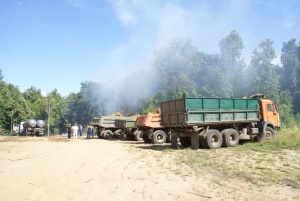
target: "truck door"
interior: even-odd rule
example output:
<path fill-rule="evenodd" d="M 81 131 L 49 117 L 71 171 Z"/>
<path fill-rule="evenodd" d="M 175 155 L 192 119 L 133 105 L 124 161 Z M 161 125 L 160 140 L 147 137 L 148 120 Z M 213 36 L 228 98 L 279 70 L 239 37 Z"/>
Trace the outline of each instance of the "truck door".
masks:
<path fill-rule="evenodd" d="M 278 114 L 274 105 L 269 103 L 267 103 L 266 106 L 267 110 L 266 108 L 266 113 L 267 121 L 272 122 L 274 125 L 275 126 L 277 127 L 278 125 Z"/>

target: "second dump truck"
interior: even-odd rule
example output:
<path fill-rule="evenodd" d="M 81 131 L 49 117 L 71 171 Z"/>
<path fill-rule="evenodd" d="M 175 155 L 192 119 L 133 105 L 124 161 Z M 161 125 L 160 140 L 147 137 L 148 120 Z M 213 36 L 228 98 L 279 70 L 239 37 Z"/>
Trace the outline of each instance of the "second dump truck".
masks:
<path fill-rule="evenodd" d="M 135 116 L 124 116 L 122 115 L 118 112 L 117 112 L 108 116 L 94 117 L 94 119 L 91 125 L 96 128 L 96 131 L 95 131 L 99 139 L 100 138 L 109 139 L 113 137 L 122 138 L 124 135 L 121 128 L 117 127 L 115 121 L 118 120 L 124 120 L 131 119 Z"/>
<path fill-rule="evenodd" d="M 143 140 L 143 132 L 136 127 L 135 124 L 136 120 L 139 115 L 134 115 L 126 119 L 116 119 L 115 121 L 115 125 L 118 129 L 119 127 L 125 135 L 128 140 L 141 141 Z"/>
<path fill-rule="evenodd" d="M 263 139 L 269 139 L 275 136 L 275 131 L 280 128 L 279 119 L 279 114 L 277 109 L 271 100 L 266 99 L 264 95 L 258 94 L 247 98 L 219 98 L 187 97 L 185 95 L 180 99 L 166 101 L 161 103 L 161 125 L 170 129 L 172 136 L 172 141 L 171 145 L 173 148 L 177 148 L 177 139 L 179 138 L 181 144 L 185 147 L 191 146 L 192 149 L 196 149 L 199 147 L 214 149 L 220 148 L 221 146 L 230 147 L 236 146 L 239 142 L 239 140 L 248 140 L 255 139 L 259 141 Z"/>
<path fill-rule="evenodd" d="M 170 142 L 170 133 L 168 132 L 168 128 L 163 127 L 161 124 L 161 119 L 160 110 L 158 109 L 159 110 L 152 112 L 150 112 L 146 115 L 142 115 L 136 118 L 135 126 L 142 132 L 143 139 L 145 143 L 149 143 L 160 144 L 167 142 Z"/>

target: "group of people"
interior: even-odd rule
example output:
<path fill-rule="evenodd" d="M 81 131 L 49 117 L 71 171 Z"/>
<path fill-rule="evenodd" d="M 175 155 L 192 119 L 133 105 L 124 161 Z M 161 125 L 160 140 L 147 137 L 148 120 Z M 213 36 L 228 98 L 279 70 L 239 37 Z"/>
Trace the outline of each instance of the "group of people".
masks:
<path fill-rule="evenodd" d="M 68 137 L 70 140 L 71 136 L 72 135 L 74 139 L 77 139 L 78 137 L 78 133 L 79 131 L 79 135 L 82 136 L 82 131 L 83 129 L 81 125 L 76 126 L 78 125 L 76 123 L 72 126 L 70 123 L 68 127 L 67 126 Z M 87 139 L 90 139 L 93 129 L 93 127 L 89 124 L 87 128 Z"/>

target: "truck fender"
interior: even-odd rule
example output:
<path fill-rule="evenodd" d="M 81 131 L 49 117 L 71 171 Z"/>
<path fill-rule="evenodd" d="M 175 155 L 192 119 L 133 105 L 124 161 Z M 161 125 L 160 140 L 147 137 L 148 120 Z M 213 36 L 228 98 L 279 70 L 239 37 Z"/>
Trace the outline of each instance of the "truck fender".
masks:
<path fill-rule="evenodd" d="M 116 135 L 120 132 L 122 133 L 122 129 L 118 129 L 113 133 Z"/>
<path fill-rule="evenodd" d="M 270 125 L 271 128 L 274 129 L 274 126 L 272 122 L 262 121 L 258 123 L 259 133 L 262 135 L 264 135 L 265 131 L 267 126 Z"/>
<path fill-rule="evenodd" d="M 154 129 L 149 129 L 147 132 L 148 138 L 151 139 L 154 132 Z"/>

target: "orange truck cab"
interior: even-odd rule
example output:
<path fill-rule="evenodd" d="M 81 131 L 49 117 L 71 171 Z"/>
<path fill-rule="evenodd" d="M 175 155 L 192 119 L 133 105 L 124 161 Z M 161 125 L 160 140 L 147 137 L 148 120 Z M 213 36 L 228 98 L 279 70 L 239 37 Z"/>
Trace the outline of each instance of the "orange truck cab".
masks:
<path fill-rule="evenodd" d="M 265 132 L 266 127 L 270 127 L 271 128 L 275 131 L 280 129 L 280 121 L 278 109 L 271 100 L 265 99 L 264 97 L 259 100 L 260 113 L 261 119 L 260 125 L 258 125 L 259 129 L 260 129 L 260 133 L 265 133 L 265 138 L 268 138 L 266 139 L 273 137 L 268 135 L 268 132 Z"/>

